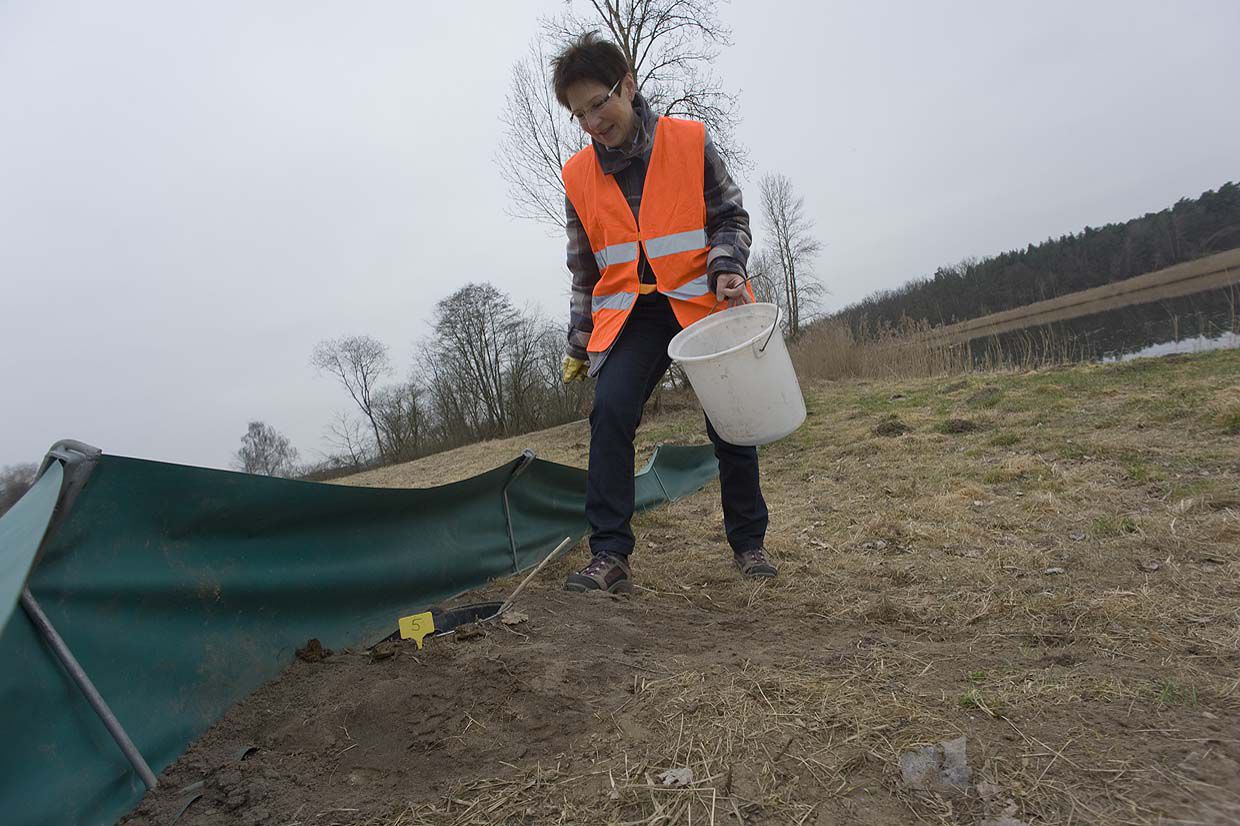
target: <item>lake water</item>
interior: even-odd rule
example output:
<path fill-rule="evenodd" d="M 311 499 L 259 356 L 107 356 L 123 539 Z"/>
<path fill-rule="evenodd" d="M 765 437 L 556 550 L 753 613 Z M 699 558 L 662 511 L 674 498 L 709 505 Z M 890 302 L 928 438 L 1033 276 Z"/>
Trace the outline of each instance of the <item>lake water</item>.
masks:
<path fill-rule="evenodd" d="M 1227 348 L 1240 348 L 1240 284 L 1230 288 L 1128 307 L 1018 331 L 969 343 L 975 362 L 980 366 L 991 366 L 1001 357 L 1004 363 L 1025 366 L 1072 361 L 1123 361 L 1135 358 L 1198 352 Z"/>
<path fill-rule="evenodd" d="M 1197 336 L 1191 338 L 1163 342 L 1151 345 L 1134 352 L 1103 357 L 1103 361 L 1125 361 L 1137 358 L 1162 356 L 1174 354 L 1207 352 L 1212 350 L 1240 348 L 1240 333 L 1229 332 L 1212 338 Z"/>

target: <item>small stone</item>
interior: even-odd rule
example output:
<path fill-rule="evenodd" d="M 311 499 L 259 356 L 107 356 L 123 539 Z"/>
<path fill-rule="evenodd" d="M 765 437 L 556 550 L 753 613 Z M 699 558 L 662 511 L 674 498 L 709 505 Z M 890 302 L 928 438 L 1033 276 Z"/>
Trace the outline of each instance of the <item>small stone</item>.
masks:
<path fill-rule="evenodd" d="M 269 822 L 270 814 L 266 808 L 261 807 L 257 807 L 247 812 L 246 812 L 242 819 L 242 823 L 246 826 L 256 826 Z"/>
<path fill-rule="evenodd" d="M 1073 541 L 1078 542 L 1086 539 L 1086 534 L 1083 532 L 1077 531 L 1070 533 L 1069 538 Z"/>
<path fill-rule="evenodd" d="M 682 768 L 670 769 L 663 772 L 658 776 L 660 783 L 665 786 L 682 787 L 691 785 L 693 781 L 693 769 L 686 767 Z"/>
<path fill-rule="evenodd" d="M 989 782 L 983 782 L 977 784 L 975 788 L 979 796 L 985 800 L 996 797 L 1004 792 L 1003 787 Z"/>
<path fill-rule="evenodd" d="M 1062 575 L 1067 573 L 1066 569 L 1059 567 L 1049 567 L 1044 570 L 1042 574 L 1050 576 Z"/>
<path fill-rule="evenodd" d="M 923 791 L 965 791 L 968 787 L 972 772 L 967 763 L 967 737 L 962 737 L 907 752 L 900 756 L 899 762 L 904 783 L 912 788 Z"/>
<path fill-rule="evenodd" d="M 1026 822 L 1015 817 L 1017 810 L 1016 802 L 1009 802 L 1006 808 L 995 817 L 985 819 L 980 822 L 979 826 L 1027 826 Z"/>
<path fill-rule="evenodd" d="M 242 779 L 241 774 L 238 770 L 230 769 L 221 771 L 214 777 L 214 785 L 222 791 L 229 791 L 236 787 L 240 784 Z"/>
<path fill-rule="evenodd" d="M 505 625 L 511 626 L 529 621 L 529 615 L 523 611 L 511 610 L 504 613 L 501 617 L 501 622 Z"/>
<path fill-rule="evenodd" d="M 1159 562 L 1153 561 L 1148 561 L 1146 562 L 1142 562 L 1139 566 L 1140 570 L 1150 573 L 1160 570 L 1162 566 Z"/>
<path fill-rule="evenodd" d="M 943 754 L 943 776 L 953 786 L 960 788 L 966 788 L 971 777 L 971 770 L 968 766 L 967 759 L 967 738 L 963 736 L 950 741 L 945 741 L 940 744 Z"/>

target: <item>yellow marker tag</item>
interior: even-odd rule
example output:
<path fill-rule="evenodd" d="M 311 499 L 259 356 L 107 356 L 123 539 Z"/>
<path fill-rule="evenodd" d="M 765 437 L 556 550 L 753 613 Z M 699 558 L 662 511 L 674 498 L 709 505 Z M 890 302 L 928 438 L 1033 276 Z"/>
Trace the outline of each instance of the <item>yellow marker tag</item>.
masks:
<path fill-rule="evenodd" d="M 435 631 L 434 620 L 431 611 L 399 618 L 398 625 L 401 639 L 414 639 L 419 650 L 423 647 L 423 638 Z"/>

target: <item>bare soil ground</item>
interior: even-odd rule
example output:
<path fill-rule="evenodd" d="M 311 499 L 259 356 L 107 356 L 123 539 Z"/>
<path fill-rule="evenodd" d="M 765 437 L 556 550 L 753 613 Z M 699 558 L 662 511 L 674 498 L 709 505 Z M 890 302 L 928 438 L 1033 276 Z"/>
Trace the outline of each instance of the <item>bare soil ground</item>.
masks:
<path fill-rule="evenodd" d="M 840 382 L 806 388 L 812 416 L 797 434 L 763 450 L 764 486 L 773 516 L 768 546 L 782 573 L 768 584 L 742 581 L 732 569 L 721 529 L 717 486 L 636 519 L 638 592 L 629 600 L 560 592 L 563 576 L 585 556 L 581 548 L 545 572 L 518 601 L 526 622 L 384 651 L 342 651 L 313 662 L 302 661 L 234 709 L 169 769 L 127 823 L 169 825 L 193 793 L 179 824 L 583 824 L 1088 823 L 1240 823 L 1240 351 L 1109 365 L 917 380 Z M 579 423 L 508 441 L 479 445 L 350 480 L 357 483 L 417 486 L 470 476 L 531 447 L 547 458 L 584 465 L 587 431 Z M 958 785 L 906 783 L 899 759 L 911 750 L 965 736 L 969 777 Z M 684 409 L 650 419 L 641 430 L 640 443 L 701 441 L 701 412 Z M 495 583 L 462 601 L 500 597 L 516 580 Z"/>

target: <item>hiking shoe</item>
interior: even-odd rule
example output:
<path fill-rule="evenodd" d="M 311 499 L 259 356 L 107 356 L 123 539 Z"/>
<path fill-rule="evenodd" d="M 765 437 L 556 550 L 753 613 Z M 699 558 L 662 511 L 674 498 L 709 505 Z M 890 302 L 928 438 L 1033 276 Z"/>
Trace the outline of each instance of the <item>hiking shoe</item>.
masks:
<path fill-rule="evenodd" d="M 777 575 L 777 567 L 767 558 L 764 547 L 741 552 L 734 553 L 735 563 L 743 576 L 756 578 L 763 577 L 769 578 Z"/>
<path fill-rule="evenodd" d="M 626 558 L 617 554 L 600 552 L 594 554 L 588 565 L 567 577 L 565 589 L 569 591 L 582 592 L 598 590 L 613 593 L 631 593 L 633 589 L 630 568 Z"/>

